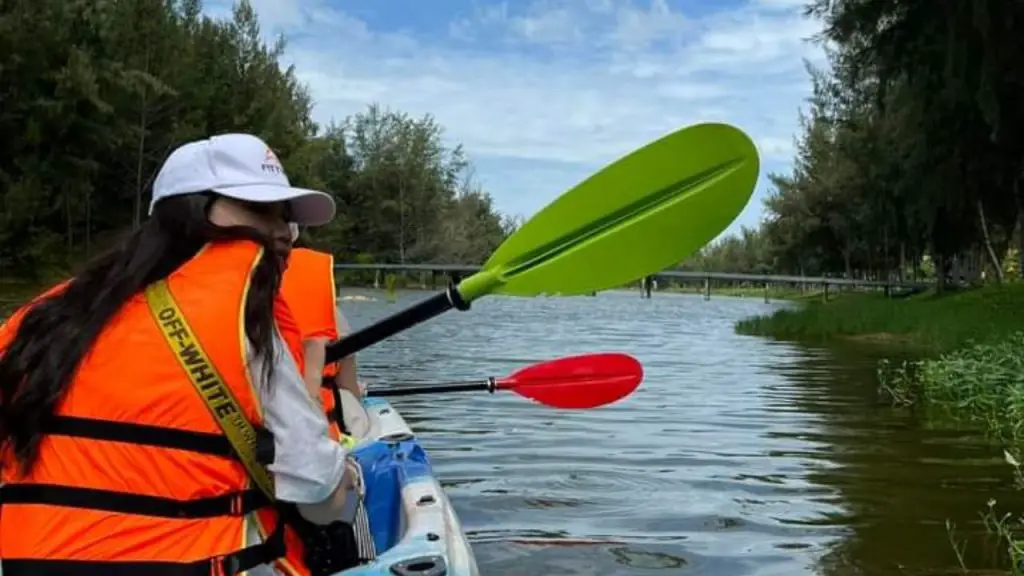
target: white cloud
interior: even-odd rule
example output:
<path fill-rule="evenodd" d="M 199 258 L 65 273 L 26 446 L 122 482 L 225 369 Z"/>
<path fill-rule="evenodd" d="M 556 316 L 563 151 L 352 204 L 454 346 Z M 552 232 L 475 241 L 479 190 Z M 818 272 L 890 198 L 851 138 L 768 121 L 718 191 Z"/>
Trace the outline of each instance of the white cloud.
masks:
<path fill-rule="evenodd" d="M 808 3 L 808 0 L 754 0 L 753 3 L 760 7 L 769 9 L 786 10 L 803 10 Z"/>
<path fill-rule="evenodd" d="M 281 32 L 293 36 L 285 60 L 295 63 L 299 77 L 312 88 L 318 120 L 340 119 L 376 102 L 417 115 L 433 113 L 452 140 L 464 143 L 468 152 L 483 164 L 478 175 L 503 210 L 531 213 L 553 199 L 571 181 L 667 132 L 703 120 L 726 121 L 741 127 L 756 140 L 765 163 L 777 168 L 790 162 L 798 109 L 810 90 L 802 59 L 820 60 L 820 50 L 805 40 L 820 28 L 802 17 L 802 0 L 750 0 L 740 8 L 708 14 L 682 13 L 663 0 L 639 3 L 627 0 L 524 0 L 480 4 L 462 14 L 452 14 L 442 36 L 376 29 L 321 0 L 253 0 L 268 37 Z M 544 162 L 536 177 L 520 173 L 530 170 L 531 162 Z M 756 222 L 760 202 L 752 202 L 747 221 Z M 223 13 L 224 6 L 214 2 L 209 11 Z M 511 159 L 515 168 L 502 168 Z"/>
<path fill-rule="evenodd" d="M 678 40 L 678 36 L 688 32 L 691 24 L 688 18 L 670 8 L 664 0 L 652 0 L 648 9 L 636 8 L 630 3 L 620 6 L 616 13 L 616 24 L 612 37 L 620 47 L 629 50 L 640 50 L 649 48 L 652 43 L 667 39 Z"/>
<path fill-rule="evenodd" d="M 765 137 L 758 140 L 757 145 L 761 154 L 770 157 L 780 157 L 791 158 L 795 151 L 794 145 L 792 139 L 788 139 L 773 137 Z"/>

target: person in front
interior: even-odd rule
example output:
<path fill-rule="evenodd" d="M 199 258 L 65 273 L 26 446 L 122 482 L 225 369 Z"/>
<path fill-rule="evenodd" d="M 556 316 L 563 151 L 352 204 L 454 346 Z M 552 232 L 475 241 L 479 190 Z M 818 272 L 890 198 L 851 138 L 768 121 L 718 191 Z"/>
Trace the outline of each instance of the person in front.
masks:
<path fill-rule="evenodd" d="M 306 346 L 304 354 L 307 361 L 304 376 L 309 393 L 321 403 L 331 426 L 332 437 L 351 443 L 368 428 L 368 418 L 359 401 L 363 393 L 357 378 L 355 356 L 350 356 L 329 364 L 324 363 L 325 346 L 349 331 L 349 325 L 337 306 L 333 269 L 334 263 L 333 256 L 298 244 L 299 226 L 293 222 L 290 227 L 293 244 L 282 279 L 281 292 L 296 320 Z M 316 371 L 317 366 L 323 366 L 323 371 Z"/>
<path fill-rule="evenodd" d="M 332 220 L 336 206 L 328 194 L 292 187 L 274 152 L 259 138 L 245 134 L 226 134 L 182 145 L 169 156 L 154 181 L 150 218 L 115 248 L 16 312 L 0 330 L 0 495 L 3 506 L 0 527 L 0 569 L 5 576 L 91 575 L 248 576 L 315 575 L 332 573 L 367 560 L 366 535 L 350 526 L 359 502 L 359 472 L 342 445 L 330 438 L 326 417 L 308 394 L 301 375 L 305 364 L 300 332 L 278 289 L 290 242 L 289 221 L 318 226 Z"/>

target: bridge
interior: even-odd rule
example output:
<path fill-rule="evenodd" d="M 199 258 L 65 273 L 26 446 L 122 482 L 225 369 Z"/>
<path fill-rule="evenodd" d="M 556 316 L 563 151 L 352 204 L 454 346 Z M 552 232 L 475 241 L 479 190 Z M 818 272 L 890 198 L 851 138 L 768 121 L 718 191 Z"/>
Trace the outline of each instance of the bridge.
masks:
<path fill-rule="evenodd" d="M 797 286 L 803 288 L 820 288 L 824 299 L 828 300 L 830 287 L 838 289 L 881 290 L 888 296 L 896 292 L 919 292 L 931 287 L 933 283 L 851 279 L 843 278 L 716 272 L 666 270 L 639 280 L 640 289 L 648 299 L 656 288 L 658 280 L 670 280 L 681 283 L 703 283 L 705 300 L 710 298 L 712 285 L 729 284 L 755 285 L 763 288 L 765 301 L 768 301 L 769 287 L 778 285 Z M 419 273 L 420 287 L 437 289 L 439 275 L 457 283 L 462 277 L 475 273 L 481 269 L 480 265 L 448 264 L 382 264 L 336 263 L 335 272 L 374 272 L 374 288 L 380 288 L 382 274 L 389 273 Z"/>

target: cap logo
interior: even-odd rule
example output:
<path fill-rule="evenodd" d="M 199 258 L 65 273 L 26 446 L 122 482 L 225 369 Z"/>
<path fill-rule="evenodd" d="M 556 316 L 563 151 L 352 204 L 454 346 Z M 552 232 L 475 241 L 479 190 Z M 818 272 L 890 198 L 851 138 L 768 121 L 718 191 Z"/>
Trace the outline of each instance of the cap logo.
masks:
<path fill-rule="evenodd" d="M 261 165 L 261 170 L 268 173 L 275 174 L 283 174 L 284 170 L 276 154 L 268 147 L 265 152 L 265 156 Z"/>

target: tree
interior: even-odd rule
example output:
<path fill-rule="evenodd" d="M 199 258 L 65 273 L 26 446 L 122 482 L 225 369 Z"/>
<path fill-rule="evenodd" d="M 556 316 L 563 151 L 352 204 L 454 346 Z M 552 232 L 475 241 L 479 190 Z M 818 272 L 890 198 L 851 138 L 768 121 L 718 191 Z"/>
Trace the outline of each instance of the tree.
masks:
<path fill-rule="evenodd" d="M 941 288 L 957 269 L 979 265 L 990 279 L 1001 282 L 1012 240 L 1021 241 L 1024 154 L 1024 103 L 1019 96 L 1024 85 L 1024 4 L 994 0 L 954 0 L 939 3 L 922 0 L 812 0 L 805 11 L 825 24 L 819 39 L 826 48 L 828 70 L 809 69 L 814 89 L 802 121 L 792 173 L 770 175 L 774 190 L 765 203 L 767 213 L 759 237 L 771 266 L 780 273 L 831 274 L 870 278 L 916 276 L 927 257 L 935 263 Z"/>
<path fill-rule="evenodd" d="M 322 130 L 311 118 L 312 101 L 306 88 L 297 81 L 294 69 L 280 66 L 285 40 L 263 43 L 257 16 L 248 0 L 238 1 L 229 20 L 215 20 L 201 15 L 199 0 L 36 0 L 0 3 L 0 162 L 0 278 L 15 276 L 37 277 L 70 267 L 145 217 L 145 199 L 160 165 L 172 149 L 188 140 L 231 131 L 252 132 L 277 150 L 293 184 L 329 190 L 338 202 L 339 216 L 333 224 L 310 234 L 313 243 L 342 257 L 368 257 L 372 260 L 449 261 L 454 258 L 483 259 L 506 231 L 487 194 L 467 180 L 468 163 L 460 147 L 443 145 L 443 130 L 429 115 L 418 120 L 371 105 L 368 110 Z"/>

